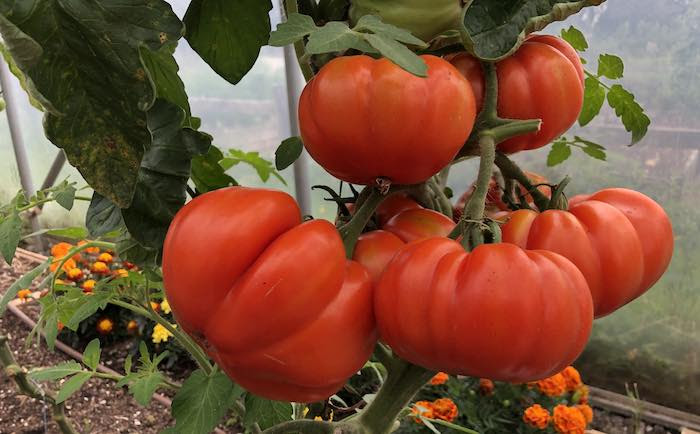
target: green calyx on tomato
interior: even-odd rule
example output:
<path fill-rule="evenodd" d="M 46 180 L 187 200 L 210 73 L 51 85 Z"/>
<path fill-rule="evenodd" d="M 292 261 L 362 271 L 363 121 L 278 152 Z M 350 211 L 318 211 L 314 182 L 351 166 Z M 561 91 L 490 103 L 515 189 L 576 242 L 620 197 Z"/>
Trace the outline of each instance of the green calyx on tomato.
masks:
<path fill-rule="evenodd" d="M 462 10 L 461 0 L 351 0 L 351 6 L 349 11 L 351 24 L 354 25 L 363 15 L 378 15 L 385 22 L 410 31 L 415 36 L 427 42 L 445 31 L 459 29 Z"/>

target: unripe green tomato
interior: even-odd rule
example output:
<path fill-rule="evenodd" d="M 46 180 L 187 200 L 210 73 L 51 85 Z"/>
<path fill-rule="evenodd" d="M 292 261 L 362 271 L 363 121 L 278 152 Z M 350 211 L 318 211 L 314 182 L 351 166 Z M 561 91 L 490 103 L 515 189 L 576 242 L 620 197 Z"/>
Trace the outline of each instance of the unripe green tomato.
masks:
<path fill-rule="evenodd" d="M 445 31 L 458 28 L 461 15 L 462 5 L 460 0 L 351 0 L 351 5 L 349 13 L 351 22 L 354 26 L 362 16 L 371 14 L 380 16 L 384 22 L 409 30 L 415 36 L 427 42 Z"/>

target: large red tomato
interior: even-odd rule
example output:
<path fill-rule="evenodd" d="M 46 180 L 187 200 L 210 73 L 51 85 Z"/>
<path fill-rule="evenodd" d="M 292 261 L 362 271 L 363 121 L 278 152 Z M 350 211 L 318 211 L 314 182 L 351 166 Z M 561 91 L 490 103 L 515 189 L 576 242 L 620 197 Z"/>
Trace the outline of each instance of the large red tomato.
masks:
<path fill-rule="evenodd" d="M 399 356 L 411 362 L 434 370 L 511 382 L 525 382 L 547 377 L 561 370 L 575 359 L 583 349 L 591 331 L 593 312 L 590 291 L 580 271 L 564 257 L 549 251 L 526 251 L 516 246 L 502 243 L 480 245 L 468 254 L 457 241 L 444 238 L 432 238 L 408 244 L 397 253 L 386 268 L 375 290 L 375 313 L 381 337 Z"/>
<path fill-rule="evenodd" d="M 304 145 L 311 155 L 321 166 L 335 177 L 354 184 L 373 184 L 378 177 L 385 177 L 398 184 L 414 184 L 424 181 L 450 163 L 470 134 L 476 114 L 474 96 L 470 85 L 449 62 L 431 55 L 421 56 L 428 66 L 428 78 L 420 78 L 405 71 L 387 59 L 376 60 L 363 55 L 339 57 L 326 64 L 306 86 L 301 96 L 299 106 L 299 123 Z"/>
<path fill-rule="evenodd" d="M 650 198 L 636 191 L 619 188 L 609 188 L 585 197 L 571 199 L 569 211 L 549 210 L 539 214 L 533 211 L 522 210 L 511 213 L 509 220 L 502 228 L 503 241 L 513 243 L 524 248 L 549 250 L 567 257 L 581 270 L 587 281 L 593 297 L 596 317 L 607 315 L 643 294 L 662 276 L 670 261 L 673 250 L 673 233 L 670 221 L 663 209 Z"/>
<path fill-rule="evenodd" d="M 167 297 L 179 324 L 200 343 L 229 376 L 251 392 L 272 399 L 305 402 L 323 400 L 338 390 L 367 360 L 376 341 L 370 276 L 362 265 L 345 259 L 343 243 L 335 227 L 325 220 L 314 220 L 302 224 L 300 210 L 291 196 L 279 191 L 232 187 L 200 195 L 179 211 L 170 227 L 164 244 L 163 273 Z"/>
<path fill-rule="evenodd" d="M 536 35 L 528 38 L 515 53 L 496 64 L 498 80 L 498 113 L 500 117 L 516 119 L 542 119 L 542 125 L 540 131 L 512 138 L 499 144 L 498 149 L 507 153 L 539 148 L 549 143 L 570 128 L 578 118 L 583 102 L 583 92 L 584 76 L 583 68 L 577 53 L 568 43 L 557 37 L 546 35 Z M 471 83 L 477 102 L 477 112 L 482 108 L 484 95 L 484 77 L 479 61 L 465 53 L 460 53 L 449 59 Z"/>
<path fill-rule="evenodd" d="M 391 232 L 407 243 L 424 238 L 440 236 L 445 237 L 454 229 L 455 223 L 452 219 L 436 211 L 428 209 L 407 209 L 392 217 L 387 223 L 382 226 L 382 229 Z"/>

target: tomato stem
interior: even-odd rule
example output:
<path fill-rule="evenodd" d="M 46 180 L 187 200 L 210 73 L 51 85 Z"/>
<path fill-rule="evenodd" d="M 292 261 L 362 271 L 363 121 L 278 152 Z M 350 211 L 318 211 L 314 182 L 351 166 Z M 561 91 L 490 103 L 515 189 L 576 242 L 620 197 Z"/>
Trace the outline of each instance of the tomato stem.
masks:
<path fill-rule="evenodd" d="M 358 199 L 359 204 L 361 198 L 365 197 L 355 212 L 351 220 L 339 228 L 339 231 L 344 243 L 347 258 L 352 258 L 355 246 L 359 237 L 379 205 L 383 201 L 386 196 L 377 188 L 373 186 L 367 186 Z M 365 196 L 365 191 L 369 191 L 369 195 Z"/>
<path fill-rule="evenodd" d="M 564 193 L 564 190 L 571 180 L 570 176 L 566 176 L 560 183 L 555 186 L 552 192 L 551 198 L 549 202 L 548 209 L 568 210 L 568 201 Z"/>
<path fill-rule="evenodd" d="M 306 82 L 308 82 L 314 77 L 314 73 L 309 62 L 310 56 L 306 51 L 303 39 L 294 42 L 295 54 Z M 285 21 L 292 13 L 298 13 L 298 9 L 297 0 L 284 0 L 286 16 L 285 15 Z"/>
<path fill-rule="evenodd" d="M 541 211 L 548 209 L 550 199 L 545 196 L 540 190 L 533 186 L 526 174 L 520 169 L 518 165 L 501 152 L 497 152 L 495 158 L 495 163 L 498 167 L 505 178 L 514 179 L 525 188 L 532 197 L 537 208 Z"/>

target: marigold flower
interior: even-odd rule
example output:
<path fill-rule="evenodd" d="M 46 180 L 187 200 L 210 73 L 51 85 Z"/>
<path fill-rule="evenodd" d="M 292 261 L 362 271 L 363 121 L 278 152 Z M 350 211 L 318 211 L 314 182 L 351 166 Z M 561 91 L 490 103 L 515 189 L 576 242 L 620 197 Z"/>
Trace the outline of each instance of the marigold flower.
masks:
<path fill-rule="evenodd" d="M 106 252 L 104 252 L 99 255 L 97 259 L 98 261 L 103 262 L 107 264 L 111 263 L 113 260 L 113 256 L 110 254 Z"/>
<path fill-rule="evenodd" d="M 98 247 L 89 247 L 84 250 L 84 251 L 90 254 L 99 254 L 100 252 L 100 248 Z M 77 242 L 78 246 L 83 246 L 81 245 L 87 244 L 88 241 L 86 240 L 82 240 L 82 241 Z"/>
<path fill-rule="evenodd" d="M 121 278 L 125 278 L 129 276 L 129 272 L 125 269 L 123 268 L 122 268 L 115 270 L 113 273 L 116 277 Z"/>
<path fill-rule="evenodd" d="M 83 271 L 80 268 L 76 267 L 77 268 L 72 268 L 66 271 L 67 278 L 70 280 L 75 281 L 82 279 L 83 275 Z"/>
<path fill-rule="evenodd" d="M 432 385 L 441 385 L 445 383 L 449 378 L 449 375 L 443 372 L 439 372 L 431 378 L 430 383 Z"/>
<path fill-rule="evenodd" d="M 537 382 L 537 386 L 540 391 L 544 394 L 550 397 L 560 396 L 566 392 L 566 381 L 564 377 L 560 372 L 548 378 L 538 381 Z"/>
<path fill-rule="evenodd" d="M 77 267 L 77 265 L 76 261 L 71 258 L 66 261 L 62 267 L 62 270 L 67 272 L 68 271 Z M 54 260 L 50 266 L 50 271 L 55 273 L 58 267 L 58 266 L 62 259 L 56 259 L 58 260 Z"/>
<path fill-rule="evenodd" d="M 27 289 L 22 289 L 17 292 L 17 298 L 23 301 L 27 301 L 27 299 L 31 296 L 32 292 L 31 290 Z"/>
<path fill-rule="evenodd" d="M 56 259 L 60 259 L 64 258 L 67 254 L 74 246 L 66 242 L 60 242 L 51 247 L 51 255 Z M 76 261 L 80 261 L 82 258 L 80 253 L 76 253 L 70 258 Z"/>
<path fill-rule="evenodd" d="M 64 327 L 64 324 L 60 321 L 58 321 L 57 324 L 57 329 L 60 333 Z"/>
<path fill-rule="evenodd" d="M 84 281 L 81 286 L 83 290 L 84 293 L 90 293 L 93 291 L 96 284 L 96 281 L 92 279 L 87 279 L 89 280 Z"/>
<path fill-rule="evenodd" d="M 585 417 L 581 411 L 574 407 L 569 407 L 560 403 L 554 408 L 553 415 L 554 428 L 558 433 L 565 434 L 584 434 L 586 425 L 586 421 Z"/>
<path fill-rule="evenodd" d="M 130 334 L 137 334 L 138 330 L 138 323 L 134 320 L 130 320 L 127 325 L 127 332 Z"/>
<path fill-rule="evenodd" d="M 114 325 L 113 321 L 109 318 L 103 318 L 98 321 L 98 322 L 96 327 L 99 334 L 105 335 L 111 333 L 113 329 Z"/>
<path fill-rule="evenodd" d="M 430 419 L 434 418 L 433 403 L 426 401 L 417 401 L 413 406 L 410 413 Z M 414 417 L 414 422 L 421 424 L 423 423 L 419 417 Z"/>
<path fill-rule="evenodd" d="M 169 314 L 171 313 L 171 309 L 168 301 L 166 300 L 168 299 L 163 299 L 163 300 L 160 304 L 160 308 L 164 314 Z"/>
<path fill-rule="evenodd" d="M 591 423 L 593 419 L 593 410 L 589 405 L 585 404 L 580 404 L 575 406 L 583 415 L 587 423 Z"/>
<path fill-rule="evenodd" d="M 127 269 L 130 270 L 136 268 L 135 264 L 132 263 L 128 261 L 122 261 L 123 266 Z"/>
<path fill-rule="evenodd" d="M 156 302 L 152 301 L 150 301 L 150 305 L 152 310 L 156 312 L 158 312 L 160 309 L 160 304 Z"/>
<path fill-rule="evenodd" d="M 153 331 L 152 336 L 152 342 L 157 343 L 166 342 L 173 334 L 160 324 L 156 324 Z"/>
<path fill-rule="evenodd" d="M 494 383 L 490 379 L 486 379 L 482 378 L 479 381 L 479 388 L 480 392 L 484 395 L 488 395 L 492 394 L 495 387 Z"/>
<path fill-rule="evenodd" d="M 109 268 L 105 262 L 99 261 L 95 261 L 91 266 L 91 270 L 93 273 L 100 274 L 108 274 L 109 272 Z"/>
<path fill-rule="evenodd" d="M 549 423 L 551 417 L 549 411 L 538 404 L 534 404 L 526 409 L 523 414 L 523 421 L 527 424 L 535 428 L 545 429 Z"/>
<path fill-rule="evenodd" d="M 582 383 L 581 379 L 580 374 L 577 369 L 572 366 L 567 366 L 561 373 L 565 380 L 566 384 L 566 391 L 575 391 Z"/>
<path fill-rule="evenodd" d="M 582 384 L 582 385 L 578 387 L 574 393 L 573 397 L 573 401 L 578 403 L 580 404 L 584 404 L 588 403 L 589 390 L 588 387 Z"/>
<path fill-rule="evenodd" d="M 456 404 L 449 398 L 441 398 L 433 401 L 432 405 L 434 417 L 435 419 L 439 419 L 451 422 L 457 417 L 458 411 Z"/>

